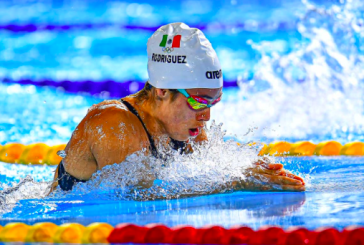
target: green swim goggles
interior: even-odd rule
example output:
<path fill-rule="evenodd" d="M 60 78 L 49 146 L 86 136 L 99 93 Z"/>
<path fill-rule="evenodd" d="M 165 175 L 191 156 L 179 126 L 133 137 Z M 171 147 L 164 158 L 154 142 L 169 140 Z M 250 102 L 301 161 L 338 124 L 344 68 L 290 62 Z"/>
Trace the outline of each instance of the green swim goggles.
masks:
<path fill-rule="evenodd" d="M 177 89 L 177 91 L 184 95 L 187 99 L 187 103 L 190 108 L 194 110 L 200 110 L 211 107 L 217 103 L 221 100 L 221 96 L 212 102 L 208 101 L 208 100 L 199 96 L 193 95 L 189 95 L 187 91 L 184 89 Z"/>

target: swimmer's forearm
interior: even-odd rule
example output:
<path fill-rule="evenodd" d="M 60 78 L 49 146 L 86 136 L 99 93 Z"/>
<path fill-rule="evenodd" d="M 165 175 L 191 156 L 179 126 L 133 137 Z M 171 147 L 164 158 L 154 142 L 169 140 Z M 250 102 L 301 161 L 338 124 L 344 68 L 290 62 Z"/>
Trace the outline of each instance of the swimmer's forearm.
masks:
<path fill-rule="evenodd" d="M 236 191 L 305 191 L 305 185 L 300 183 L 296 182 L 296 180 L 287 180 L 288 178 L 284 179 L 284 176 L 271 176 L 262 174 L 261 176 L 250 176 L 243 180 L 232 182 L 232 188 Z"/>
<path fill-rule="evenodd" d="M 263 183 L 258 181 L 254 178 L 253 177 L 249 177 L 247 178 L 239 181 L 235 181 L 231 184 L 234 191 L 265 191 L 274 189 L 271 186 L 267 184 L 263 184 Z"/>
<path fill-rule="evenodd" d="M 55 173 L 53 181 L 50 187 L 50 190 L 48 194 L 47 193 L 47 197 L 49 195 L 57 188 L 58 184 L 58 171 L 59 165 L 58 165 L 55 171 Z"/>

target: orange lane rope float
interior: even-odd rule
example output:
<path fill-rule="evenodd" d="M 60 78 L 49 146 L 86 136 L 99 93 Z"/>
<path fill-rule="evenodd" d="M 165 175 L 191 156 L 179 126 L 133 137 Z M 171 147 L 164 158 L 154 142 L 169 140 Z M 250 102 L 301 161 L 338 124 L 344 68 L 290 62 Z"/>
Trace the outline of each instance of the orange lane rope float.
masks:
<path fill-rule="evenodd" d="M 326 141 L 315 144 L 309 141 L 301 141 L 293 143 L 282 141 L 277 141 L 269 144 L 261 143 L 251 143 L 247 145 L 254 147 L 260 146 L 260 150 L 259 155 L 282 156 L 353 156 L 364 156 L 364 142 L 350 142 L 344 145 L 336 141 Z M 4 145 L 0 145 L 0 162 L 26 164 L 33 164 L 37 165 L 41 164 L 56 165 L 61 161 L 61 157 L 57 155 L 57 152 L 65 149 L 66 144 L 62 144 L 53 146 L 49 146 L 43 143 L 37 143 L 26 145 L 19 143 L 8 143 Z"/>
<path fill-rule="evenodd" d="M 312 231 L 302 227 L 292 227 L 285 230 L 279 227 L 273 226 L 264 226 L 255 231 L 251 228 L 246 226 L 234 226 L 227 229 L 220 226 L 208 226 L 200 228 L 196 228 L 191 226 L 183 225 L 170 228 L 162 224 L 151 224 L 144 226 L 140 226 L 133 224 L 119 224 L 114 228 L 110 225 L 106 223 L 92 223 L 86 227 L 80 224 L 74 223 L 63 224 L 59 226 L 55 224 L 47 222 L 30 225 L 19 223 L 10 223 L 0 228 L 0 242 L 20 242 L 37 243 L 41 242 L 52 243 L 97 244 L 106 244 L 110 243 L 117 244 L 129 243 L 146 244 L 237 244 L 259 245 L 261 244 L 278 245 L 302 245 L 306 244 L 313 245 L 327 244 L 336 245 L 364 245 L 364 227 L 356 226 L 351 226 L 347 227 L 341 231 L 331 227 L 322 227 Z"/>
<path fill-rule="evenodd" d="M 273 142 L 268 145 L 263 143 L 261 151 L 260 150 L 259 155 L 284 156 L 347 156 L 364 156 L 364 142 L 350 142 L 344 145 L 336 141 L 326 141 L 315 144 L 309 141 L 301 141 L 294 143 L 287 142 L 283 141 L 276 141 L 278 142 Z"/>
<path fill-rule="evenodd" d="M 25 145 L 18 143 L 8 143 L 1 147 L 0 148 L 0 161 L 8 163 L 33 164 L 38 164 L 56 165 L 60 162 L 62 158 L 56 154 L 57 152 L 65 149 L 66 144 L 62 144 L 53 146 L 49 146 L 43 143 L 37 143 Z"/>

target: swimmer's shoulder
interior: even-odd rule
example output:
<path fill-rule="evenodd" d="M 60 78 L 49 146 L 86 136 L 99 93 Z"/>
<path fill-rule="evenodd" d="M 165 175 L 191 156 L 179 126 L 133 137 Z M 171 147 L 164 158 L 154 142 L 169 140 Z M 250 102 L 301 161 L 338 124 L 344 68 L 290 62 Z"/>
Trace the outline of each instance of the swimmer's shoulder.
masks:
<path fill-rule="evenodd" d="M 113 132 L 120 132 L 120 128 L 127 130 L 126 126 L 128 125 L 128 114 L 126 106 L 119 101 L 115 100 L 108 100 L 94 105 L 88 109 L 86 116 L 82 120 L 78 125 L 72 134 L 71 140 L 70 142 L 71 146 L 75 144 L 80 145 L 81 141 L 86 147 L 90 148 L 89 142 L 92 142 L 99 137 L 99 139 L 110 138 L 111 133 L 113 136 Z"/>
<path fill-rule="evenodd" d="M 118 135 L 123 134 L 127 138 L 132 137 L 136 137 L 139 135 L 144 135 L 144 129 L 138 118 L 131 112 L 129 110 L 124 103 L 119 100 L 107 100 L 92 106 L 89 110 L 85 118 L 85 122 L 86 130 L 93 131 L 97 128 L 99 131 L 102 126 L 102 130 L 105 134 Z"/>
<path fill-rule="evenodd" d="M 96 117 L 102 113 L 103 116 L 111 115 L 120 116 L 124 115 L 128 110 L 126 106 L 119 100 L 108 100 L 101 102 L 92 106 L 88 109 L 87 116 L 85 117 L 89 117 L 91 118 L 96 116 Z"/>
<path fill-rule="evenodd" d="M 134 115 L 130 113 L 125 105 L 119 101 L 115 100 L 110 100 L 99 103 L 93 106 L 88 110 L 87 114 L 77 127 L 73 133 L 70 141 L 68 145 L 66 161 L 70 167 L 66 170 L 72 175 L 81 179 L 88 179 L 96 170 L 108 165 L 124 161 L 127 156 L 143 149 L 148 145 L 148 138 L 143 137 L 144 131 L 143 127 L 138 127 L 139 120 L 132 117 Z"/>

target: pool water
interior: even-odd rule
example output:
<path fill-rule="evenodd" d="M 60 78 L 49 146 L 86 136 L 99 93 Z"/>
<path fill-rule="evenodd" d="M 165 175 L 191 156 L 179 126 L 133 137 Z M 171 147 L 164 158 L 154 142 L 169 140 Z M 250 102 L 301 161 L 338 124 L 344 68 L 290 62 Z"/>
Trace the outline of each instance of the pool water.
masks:
<path fill-rule="evenodd" d="M 225 144 L 220 142 L 232 156 L 222 150 L 217 152 L 222 159 L 205 163 L 213 166 L 210 177 L 207 173 L 192 183 L 187 172 L 164 173 L 164 180 L 177 189 L 179 184 L 207 188 L 213 178 L 220 183 L 226 173 L 234 177 L 238 172 L 223 170 L 219 165 L 237 168 L 252 160 L 254 151 L 247 149 L 236 150 L 226 139 L 232 138 L 240 142 L 286 140 L 290 141 L 311 140 L 315 143 L 326 140 L 337 140 L 343 144 L 352 141 L 364 141 L 363 52 L 363 5 L 357 1 L 305 2 L 259 1 L 251 5 L 244 1 L 198 1 L 202 4 L 191 8 L 193 1 L 160 3 L 152 1 L 142 4 L 127 2 L 74 2 L 53 1 L 49 3 L 28 3 L 21 6 L 11 2 L 1 2 L 1 10 L 8 9 L 0 18 L 2 24 L 12 23 L 19 26 L 31 23 L 40 28 L 36 31 L 18 32 L 0 29 L 0 77 L 4 82 L 0 84 L 0 143 L 17 142 L 23 143 L 44 142 L 50 145 L 66 143 L 89 107 L 106 99 L 112 99 L 106 92 L 93 96 L 84 92 L 72 94 L 59 87 L 45 87 L 16 84 L 20 79 L 62 81 L 66 80 L 75 81 L 89 80 L 100 82 L 106 80 L 143 82 L 147 80 L 146 63 L 146 43 L 154 27 L 174 21 L 182 21 L 202 28 L 216 50 L 223 66 L 225 81 L 237 81 L 237 87 L 224 89 L 223 101 L 212 109 L 212 118 L 218 123 L 223 122 Z M 199 226 L 215 224 L 227 227 L 237 224 L 245 224 L 257 228 L 263 225 L 302 226 L 312 229 L 322 226 L 333 226 L 339 228 L 354 224 L 363 225 L 364 199 L 364 157 L 309 157 L 305 158 L 273 158 L 294 173 L 304 177 L 308 190 L 303 193 L 279 192 L 237 192 L 166 200 L 140 201 L 125 197 L 116 183 L 110 188 L 86 192 L 84 186 L 70 193 L 46 196 L 49 183 L 53 179 L 54 166 L 29 166 L 0 163 L 0 226 L 17 220 L 31 224 L 41 221 L 50 221 L 57 224 L 75 222 L 86 225 L 96 221 L 107 222 L 113 225 L 125 222 L 140 224 L 163 223 L 170 226 L 185 224 Z M 192 171 L 199 162 L 193 159 L 186 163 L 182 158 L 180 166 Z M 67 30 L 48 30 L 45 25 L 69 25 Z M 167 182 L 175 176 L 181 183 Z M 234 157 L 236 163 L 229 162 L 230 157 Z"/>
<path fill-rule="evenodd" d="M 152 223 L 161 223 L 171 226 L 183 224 L 188 224 L 200 227 L 205 225 L 214 224 L 228 227 L 238 224 L 245 224 L 255 228 L 265 225 L 277 225 L 287 228 L 291 226 L 302 226 L 312 229 L 323 226 L 342 228 L 353 224 L 364 225 L 362 217 L 364 213 L 364 174 L 364 158 L 338 157 L 334 158 L 316 157 L 306 157 L 304 158 L 295 158 L 281 159 L 288 169 L 309 175 L 307 191 L 302 193 L 280 192 L 238 192 L 168 200 L 146 201 L 121 200 L 111 192 L 107 193 L 100 193 L 95 199 L 95 194 L 73 195 L 22 200 L 9 212 L 2 213 L 0 225 L 16 221 L 26 222 L 31 224 L 43 221 L 49 221 L 57 224 L 75 222 L 87 225 L 96 221 L 107 222 L 113 225 L 125 222 L 135 223 L 141 225 Z M 21 180 L 27 175 L 37 176 L 36 181 L 49 181 L 52 177 L 50 173 L 55 167 L 35 166 L 31 167 L 6 164 L 1 164 L 1 170 L 12 170 L 6 180 Z"/>

